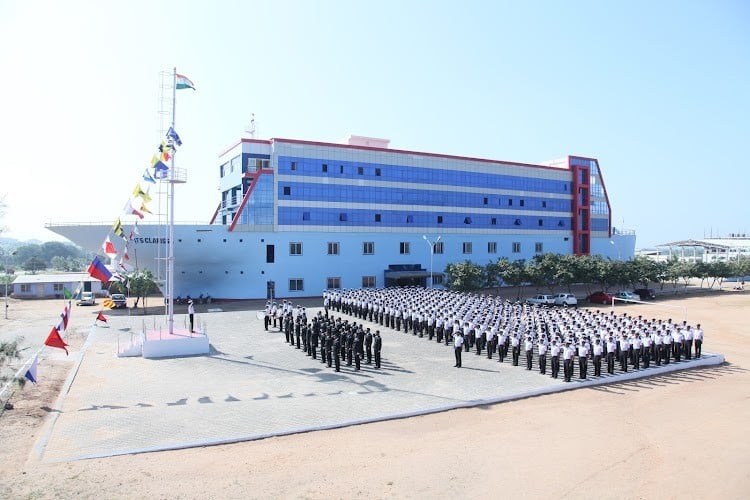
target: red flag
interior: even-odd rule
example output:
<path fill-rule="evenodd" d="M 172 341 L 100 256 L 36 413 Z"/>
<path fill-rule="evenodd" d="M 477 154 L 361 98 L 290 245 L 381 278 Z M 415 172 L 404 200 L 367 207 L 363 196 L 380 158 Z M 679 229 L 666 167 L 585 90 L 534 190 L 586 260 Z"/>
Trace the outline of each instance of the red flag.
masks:
<path fill-rule="evenodd" d="M 64 350 L 68 355 L 68 351 L 66 346 L 68 346 L 60 336 L 59 332 L 56 327 L 53 327 L 44 343 L 46 345 L 52 347 L 60 348 Z"/>
<path fill-rule="evenodd" d="M 98 321 L 102 321 L 106 323 L 107 322 L 107 318 L 104 316 L 102 312 L 99 312 L 97 317 L 96 320 Z"/>
<path fill-rule="evenodd" d="M 61 319 L 56 328 L 59 331 L 66 331 L 68 325 L 70 312 L 69 305 L 64 307 L 64 311 L 60 315 Z M 69 303 L 70 305 L 70 300 Z"/>
<path fill-rule="evenodd" d="M 104 264 L 99 260 L 98 256 L 95 256 L 93 260 L 88 269 L 88 273 L 93 277 L 100 280 L 104 283 L 108 283 L 111 277 L 111 274 Z"/>
<path fill-rule="evenodd" d="M 112 258 L 116 255 L 117 255 L 117 252 L 113 244 L 109 238 L 109 235 L 107 235 L 105 240 L 102 246 L 104 253 Z"/>

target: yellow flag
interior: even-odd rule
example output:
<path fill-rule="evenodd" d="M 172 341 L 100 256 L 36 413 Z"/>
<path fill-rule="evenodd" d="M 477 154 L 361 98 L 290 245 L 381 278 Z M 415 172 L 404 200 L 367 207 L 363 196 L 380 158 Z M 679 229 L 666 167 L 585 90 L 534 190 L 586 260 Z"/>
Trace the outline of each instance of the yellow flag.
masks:
<path fill-rule="evenodd" d="M 133 196 L 142 198 L 144 202 L 145 203 L 149 202 L 153 199 L 150 196 L 148 191 L 143 191 L 141 187 L 140 183 L 137 183 L 135 188 L 133 191 Z"/>

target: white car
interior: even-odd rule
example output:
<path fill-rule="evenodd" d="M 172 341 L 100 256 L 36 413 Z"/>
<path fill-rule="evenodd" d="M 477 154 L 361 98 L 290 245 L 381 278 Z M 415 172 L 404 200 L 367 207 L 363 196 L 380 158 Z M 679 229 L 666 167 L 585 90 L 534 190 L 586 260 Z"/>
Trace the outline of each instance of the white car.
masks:
<path fill-rule="evenodd" d="M 555 296 L 554 300 L 554 304 L 560 306 L 577 306 L 577 299 L 575 295 L 570 293 L 560 293 Z"/>
<path fill-rule="evenodd" d="M 83 293 L 82 291 L 80 298 L 77 302 L 77 305 L 94 305 L 96 304 L 95 297 L 93 293 L 94 292 L 88 292 L 84 291 Z"/>
<path fill-rule="evenodd" d="M 551 295 L 539 294 L 541 295 L 536 295 L 530 298 L 526 299 L 526 304 L 537 305 L 554 305 L 555 296 Z"/>
<path fill-rule="evenodd" d="M 618 299 L 619 299 L 627 301 L 639 301 L 641 300 L 640 296 L 634 293 L 627 291 L 621 291 L 614 295 Z"/>

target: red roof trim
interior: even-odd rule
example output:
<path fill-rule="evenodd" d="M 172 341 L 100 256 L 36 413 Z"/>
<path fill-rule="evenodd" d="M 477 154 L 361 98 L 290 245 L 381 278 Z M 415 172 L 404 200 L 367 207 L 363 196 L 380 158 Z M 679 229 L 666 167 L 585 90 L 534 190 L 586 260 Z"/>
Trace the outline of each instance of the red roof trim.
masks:
<path fill-rule="evenodd" d="M 212 217 L 211 218 L 209 224 L 213 225 L 219 212 L 221 206 L 221 202 L 219 202 Z"/>
<path fill-rule="evenodd" d="M 251 183 L 231 223 L 228 230 L 233 231 L 255 187 L 259 179 L 263 174 L 267 174 L 273 171 L 265 170 L 261 170 Z"/>

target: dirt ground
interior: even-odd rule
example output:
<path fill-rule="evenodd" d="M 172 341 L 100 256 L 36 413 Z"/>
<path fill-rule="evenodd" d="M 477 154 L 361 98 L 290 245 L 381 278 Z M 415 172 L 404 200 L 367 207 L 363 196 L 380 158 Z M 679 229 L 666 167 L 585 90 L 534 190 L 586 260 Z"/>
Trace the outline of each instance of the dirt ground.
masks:
<path fill-rule="evenodd" d="M 706 333 L 704 351 L 724 353 L 727 361 L 724 365 L 506 403 L 413 418 L 230 445 L 51 464 L 39 464 L 32 451 L 73 362 L 58 358 L 45 361 L 45 382 L 16 393 L 12 400 L 15 408 L 0 416 L 0 496 L 4 498 L 316 498 L 588 498 L 746 498 L 750 489 L 750 439 L 746 428 L 750 419 L 750 292 L 723 291 L 661 299 L 658 306 L 626 305 L 628 312 L 655 317 L 680 319 L 686 309 L 690 324 L 701 323 Z M 15 319 L 48 328 L 49 318 L 58 315 L 60 301 L 32 301 L 12 304 Z M 80 332 L 67 338 L 73 349 L 79 349 L 84 339 Z"/>

